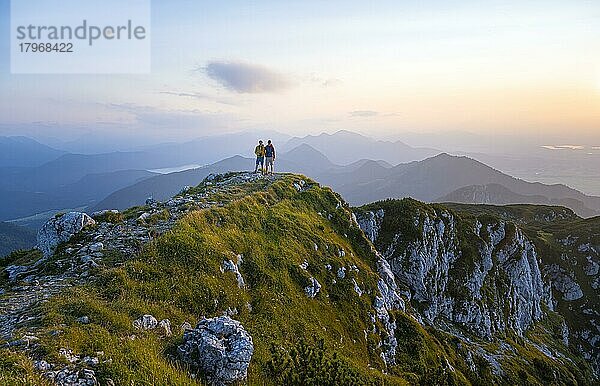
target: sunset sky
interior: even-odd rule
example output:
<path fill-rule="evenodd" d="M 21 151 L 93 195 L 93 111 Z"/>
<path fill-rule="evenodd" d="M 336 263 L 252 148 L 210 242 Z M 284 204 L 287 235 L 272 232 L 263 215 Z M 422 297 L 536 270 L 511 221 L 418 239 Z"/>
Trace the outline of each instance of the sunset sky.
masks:
<path fill-rule="evenodd" d="M 552 143 L 600 145 L 600 1 L 374 1 L 278 1 L 236 1 L 216 2 L 171 0 L 152 2 L 152 72 L 148 75 L 11 75 L 9 54 L 10 10 L 9 0 L 0 0 L 0 134 L 33 134 L 51 136 L 72 136 L 91 130 L 112 133 L 143 133 L 150 138 L 170 140 L 251 129 L 268 129 L 296 135 L 349 129 L 384 138 L 402 139 L 402 132 L 428 132 L 458 131 L 552 139 Z"/>

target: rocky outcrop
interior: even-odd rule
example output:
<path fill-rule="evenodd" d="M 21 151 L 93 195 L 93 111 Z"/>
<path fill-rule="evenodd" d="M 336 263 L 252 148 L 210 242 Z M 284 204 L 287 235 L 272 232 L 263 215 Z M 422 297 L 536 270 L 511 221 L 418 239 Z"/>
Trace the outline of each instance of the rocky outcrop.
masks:
<path fill-rule="evenodd" d="M 60 216 L 56 216 L 47 221 L 39 231 L 37 237 L 37 248 L 40 249 L 45 257 L 52 255 L 56 247 L 59 243 L 68 241 L 73 236 L 86 227 L 95 224 L 95 222 L 91 217 L 84 213 L 78 212 L 70 212 Z"/>
<path fill-rule="evenodd" d="M 53 374 L 48 372 L 48 378 L 52 379 L 56 384 L 63 386 L 95 386 L 99 385 L 95 375 L 94 371 L 90 369 L 86 369 L 78 370 L 72 367 L 66 367 L 58 371 Z"/>
<path fill-rule="evenodd" d="M 557 291 L 562 294 L 562 299 L 566 301 L 572 301 L 580 299 L 584 296 L 580 286 L 571 274 L 569 274 L 563 269 L 555 264 L 553 264 L 544 269 L 551 281 L 553 288 Z"/>
<path fill-rule="evenodd" d="M 383 325 L 383 330 L 381 334 L 381 357 L 386 365 L 389 366 L 396 364 L 396 351 L 398 344 L 395 336 L 396 324 L 389 312 L 397 310 L 405 311 L 405 303 L 402 298 L 389 264 L 379 253 L 375 252 L 378 257 L 377 267 L 380 278 L 377 285 L 378 293 L 375 298 L 374 307 L 377 318 Z"/>
<path fill-rule="evenodd" d="M 236 255 L 237 264 L 232 260 L 228 259 L 224 260 L 221 267 L 221 272 L 232 272 L 235 274 L 239 289 L 245 288 L 245 282 L 243 277 L 239 270 L 239 266 L 243 263 L 243 255 Z"/>
<path fill-rule="evenodd" d="M 367 238 L 373 242 L 377 239 L 385 213 L 383 209 L 380 209 L 374 212 L 370 211 L 357 215 L 355 214 L 356 221 L 367 237 Z"/>
<path fill-rule="evenodd" d="M 137 319 L 133 322 L 133 327 L 138 330 L 150 330 L 155 328 L 158 326 L 158 322 L 156 318 L 154 316 L 146 314 Z"/>
<path fill-rule="evenodd" d="M 318 294 L 321 288 L 321 284 L 313 277 L 309 278 L 310 284 L 304 288 L 304 292 L 308 297 L 313 298 Z"/>
<path fill-rule="evenodd" d="M 518 228 L 510 227 L 503 222 L 484 224 L 478 223 L 465 235 L 458 234 L 465 231 L 450 212 L 418 213 L 409 222 L 412 229 L 382 229 L 384 209 L 358 214 L 358 222 L 365 233 L 374 243 L 387 265 L 380 264 L 379 274 L 383 278 L 393 275 L 395 286 L 400 285 L 410 290 L 402 296 L 411 301 L 426 323 L 435 325 L 442 320 L 448 320 L 483 338 L 490 339 L 495 333 L 510 329 L 521 335 L 536 321 L 542 318 L 542 303 L 552 307 L 550 290 L 544 284 L 537 261 L 537 254 L 534 246 Z M 398 304 L 396 297 L 401 299 L 397 287 L 391 291 L 389 279 L 381 284 L 380 292 L 388 295 L 377 301 Z M 377 236 L 382 232 L 393 233 L 393 237 L 387 237 L 388 243 L 380 242 Z M 466 236 L 471 240 L 470 245 L 461 244 Z"/>
<path fill-rule="evenodd" d="M 105 352 L 97 352 L 95 356 L 88 356 L 82 357 L 74 353 L 69 349 L 61 348 L 58 353 L 68 364 L 65 366 L 64 364 L 50 363 L 44 360 L 35 360 L 32 367 L 53 383 L 62 386 L 96 386 L 100 384 L 97 379 L 95 371 L 91 367 L 95 367 L 102 363 L 110 362 L 110 360 L 104 361 L 101 359 Z M 114 384 L 110 378 L 105 384 Z"/>
<path fill-rule="evenodd" d="M 239 322 L 226 316 L 221 316 L 214 318 L 201 320 L 194 330 L 185 330 L 183 338 L 183 344 L 178 347 L 178 353 L 181 360 L 191 366 L 201 371 L 211 384 L 216 385 L 230 384 L 243 381 L 247 378 L 247 371 L 254 349 L 252 338 Z"/>
<path fill-rule="evenodd" d="M 159 322 L 154 316 L 147 314 L 140 317 L 133 322 L 133 327 L 137 330 L 143 331 L 156 330 L 168 337 L 172 336 L 171 324 L 169 319 L 164 319 Z"/>
<path fill-rule="evenodd" d="M 24 275 L 32 268 L 25 266 L 9 265 L 11 266 L 6 267 L 5 270 L 8 276 L 8 278 L 9 282 L 13 282 L 17 280 L 20 276 Z"/>

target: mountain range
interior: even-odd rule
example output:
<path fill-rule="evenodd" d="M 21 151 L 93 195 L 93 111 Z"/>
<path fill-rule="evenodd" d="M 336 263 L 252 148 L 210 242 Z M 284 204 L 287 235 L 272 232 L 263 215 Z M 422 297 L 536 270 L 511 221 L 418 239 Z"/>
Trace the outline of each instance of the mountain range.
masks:
<path fill-rule="evenodd" d="M 488 185 L 499 186 L 504 195 L 490 195 L 487 203 L 532 203 L 559 204 L 571 208 L 579 214 L 588 217 L 600 214 L 600 198 L 589 196 L 563 185 L 546 185 L 539 183 L 531 183 L 512 177 L 467 157 L 460 157 L 442 154 L 424 160 L 391 166 L 383 161 L 361 160 L 346 166 L 335 165 L 321 153 L 307 144 L 303 144 L 287 153 L 282 154 L 277 161 L 277 170 L 287 172 L 298 172 L 319 180 L 339 192 L 353 205 L 360 205 L 380 199 L 410 197 L 428 202 L 441 201 L 454 201 L 466 203 L 478 203 L 478 195 L 470 197 L 457 191 L 473 185 Z M 194 184 L 211 173 L 220 173 L 231 170 L 247 170 L 252 168 L 253 159 L 236 156 L 202 168 L 153 177 L 115 192 L 95 206 L 93 210 L 110 209 L 120 209 L 143 203 L 147 197 L 152 196 L 156 199 L 163 200 L 176 193 L 181 186 Z M 514 192 L 509 198 L 507 192 Z"/>
<path fill-rule="evenodd" d="M 329 160 L 334 163 L 340 165 L 347 165 L 362 159 L 381 160 L 391 164 L 398 164 L 418 160 L 422 160 L 440 153 L 439 150 L 427 148 L 414 148 L 400 141 L 390 141 L 376 140 L 350 131 L 342 130 L 332 134 L 324 133 L 316 136 L 310 135 L 302 137 L 294 137 L 284 144 L 283 149 L 288 151 L 303 144 L 306 144 L 326 155 Z"/>
<path fill-rule="evenodd" d="M 485 185 L 473 185 L 462 187 L 434 201 L 440 202 L 448 202 L 478 204 L 511 204 L 528 203 L 533 204 L 562 206 L 570 208 L 583 217 L 592 217 L 598 214 L 598 211 L 589 208 L 581 201 L 575 198 L 551 198 L 541 195 L 526 195 L 515 193 L 504 186 L 499 184 L 492 183 Z"/>
<path fill-rule="evenodd" d="M 341 192 L 348 201 L 354 204 L 361 204 L 378 199 L 410 196 L 425 201 L 442 201 L 506 203 L 520 202 L 565 205 L 585 217 L 597 215 L 600 208 L 597 197 L 586 195 L 561 184 L 530 183 L 494 169 L 471 157 L 454 157 L 429 148 L 414 148 L 399 141 L 383 141 L 346 131 L 336 133 L 290 138 L 273 132 L 228 134 L 201 138 L 183 143 L 165 143 L 135 148 L 125 151 L 96 154 L 67 153 L 23 137 L 0 137 L 0 147 L 4 156 L 0 161 L 0 221 L 10 221 L 37 215 L 35 222 L 22 222 L 37 227 L 43 218 L 59 211 L 76 208 L 103 209 L 122 208 L 143 203 L 148 196 L 165 200 L 185 185 L 194 185 L 208 174 L 236 170 L 249 170 L 253 168 L 252 150 L 257 137 L 272 138 L 277 145 L 278 155 L 276 166 L 279 171 L 298 172 L 317 179 Z M 502 163 L 498 157 L 487 156 L 491 163 Z M 166 174 L 168 168 L 187 170 Z M 483 189 L 476 186 L 485 186 L 485 197 L 477 193 Z M 188 170 L 189 164 L 206 165 Z M 594 178 L 588 178 L 588 185 L 594 186 Z M 478 159 L 487 155 L 477 154 Z"/>

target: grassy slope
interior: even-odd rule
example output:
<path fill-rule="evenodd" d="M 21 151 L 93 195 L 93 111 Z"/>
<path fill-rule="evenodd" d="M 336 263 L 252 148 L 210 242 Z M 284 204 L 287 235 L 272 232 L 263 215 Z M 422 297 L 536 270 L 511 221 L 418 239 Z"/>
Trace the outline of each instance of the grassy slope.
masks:
<path fill-rule="evenodd" d="M 348 209 L 338 206 L 339 197 L 330 190 L 315 185 L 300 194 L 291 183 L 299 177 L 288 176 L 266 188 L 262 183 L 247 184 L 223 197 L 213 197 L 214 201 L 225 199 L 230 202 L 223 207 L 193 212 L 177 223 L 174 229 L 145 247 L 141 255 L 133 258 L 113 257 L 113 264 L 95 271 L 96 280 L 85 286 L 75 287 L 44 306 L 44 329 L 49 333 L 42 340 L 39 354 L 46 354 L 56 361 L 59 347 L 67 347 L 82 355 L 103 351 L 110 363 L 99 365 L 99 380 L 112 378 L 119 384 L 193 384 L 197 382 L 174 359 L 176 346 L 182 340 L 178 326 L 185 321 L 195 323 L 203 316 L 221 315 L 226 309 L 237 309 L 239 319 L 254 338 L 255 352 L 249 375 L 250 384 L 272 381 L 271 345 L 280 355 L 306 342 L 312 348 L 323 342 L 326 360 L 317 363 L 331 362 L 344 369 L 340 373 L 357 384 L 376 383 L 402 384 L 402 380 L 371 369 L 384 367 L 376 349 L 377 337 L 363 332 L 371 329 L 370 315 L 377 282 L 374 257 L 358 228 L 352 225 Z M 168 338 L 156 333 L 139 333 L 133 330 L 132 321 L 146 312 L 160 318 L 169 318 L 174 326 L 174 337 Z M 243 255 L 242 271 L 248 290 L 239 289 L 233 273 L 222 273 L 219 268 L 224 259 L 234 259 L 237 254 Z M 311 274 L 324 286 L 315 299 L 310 299 L 303 293 Z M 359 272 L 349 272 L 344 280 L 334 276 L 339 267 L 357 265 Z M 79 325 L 74 319 L 84 315 L 90 316 L 91 324 Z M 365 292 L 360 298 L 353 288 L 352 279 L 356 280 Z M 308 272 L 299 267 L 304 260 L 309 262 Z M 61 330 L 60 334 L 51 337 L 53 330 Z M 330 273 L 325 267 L 326 263 L 333 267 Z"/>

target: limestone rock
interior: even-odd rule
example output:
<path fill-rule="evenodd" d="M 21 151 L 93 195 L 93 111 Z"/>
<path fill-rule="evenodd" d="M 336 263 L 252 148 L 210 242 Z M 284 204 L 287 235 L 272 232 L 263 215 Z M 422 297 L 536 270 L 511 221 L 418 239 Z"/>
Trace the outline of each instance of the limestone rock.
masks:
<path fill-rule="evenodd" d="M 393 274 L 394 284 L 388 278 L 379 284 L 380 298 L 376 300 L 376 309 L 387 303 L 400 303 L 396 299 L 400 293 L 395 287 L 396 297 L 390 293 L 390 285 L 409 288 L 408 298 L 420 304 L 422 317 L 430 325 L 444 319 L 461 325 L 477 335 L 489 339 L 497 332 L 510 329 L 522 335 L 534 322 L 542 318 L 542 304 L 552 307 L 551 294 L 544 284 L 537 261 L 538 257 L 534 245 L 519 228 L 510 228 L 503 222 L 484 224 L 477 222 L 472 229 L 475 237 L 479 237 L 479 249 L 467 264 L 462 253 L 457 221 L 451 212 L 443 210 L 438 213 L 416 213 L 412 223 L 415 229 L 403 230 L 391 230 L 398 233 L 384 244 L 376 239 L 386 212 L 378 211 L 359 214 L 359 224 L 367 236 L 375 241 L 376 247 L 387 264 L 379 266 L 380 278 Z M 508 295 L 483 301 L 484 285 L 501 286 L 497 291 Z M 403 232 L 408 232 L 412 237 L 407 240 Z M 467 268 L 457 271 L 456 266 Z"/>
<path fill-rule="evenodd" d="M 178 353 L 181 360 L 191 366 L 200 370 L 212 385 L 223 385 L 235 383 L 245 380 L 247 376 L 247 371 L 254 349 L 252 338 L 239 322 L 226 316 L 201 320 L 194 330 L 185 330 L 183 338 L 183 344 L 178 347 Z"/>
<path fill-rule="evenodd" d="M 571 301 L 579 299 L 583 297 L 583 293 L 581 288 L 579 284 L 565 271 L 557 265 L 553 264 L 547 268 L 547 272 L 551 279 L 553 288 L 562 294 L 562 298 L 567 301 Z"/>
<path fill-rule="evenodd" d="M 12 282 L 16 281 L 19 276 L 27 272 L 29 268 L 30 267 L 22 266 L 11 265 L 5 268 L 6 273 L 7 271 L 9 281 Z"/>
<path fill-rule="evenodd" d="M 306 287 L 304 289 L 305 292 L 308 297 L 313 298 L 318 294 L 321 288 L 321 286 L 319 282 L 314 277 L 310 277 L 310 284 Z"/>
<path fill-rule="evenodd" d="M 238 284 L 238 288 L 242 289 L 245 288 L 245 282 L 243 276 L 239 270 L 239 266 L 243 263 L 243 255 L 236 255 L 237 263 L 235 263 L 231 260 L 227 259 L 223 261 L 221 268 L 221 272 L 232 272 L 236 275 L 236 279 Z"/>
<path fill-rule="evenodd" d="M 352 281 L 354 290 L 360 298 L 361 295 L 362 297 L 363 292 L 361 288 L 359 286 L 356 280 L 353 277 Z"/>
<path fill-rule="evenodd" d="M 587 258 L 588 262 L 584 268 L 584 271 L 586 275 L 590 276 L 594 276 L 598 274 L 600 270 L 600 264 L 594 260 L 590 257 Z"/>
<path fill-rule="evenodd" d="M 193 327 L 189 322 L 185 321 L 180 327 L 181 331 L 184 332 L 188 330 L 192 330 L 193 328 Z"/>
<path fill-rule="evenodd" d="M 133 322 L 133 325 L 135 329 L 142 330 L 147 330 L 154 329 L 158 326 L 158 322 L 156 318 L 154 316 L 146 314 L 142 316 Z"/>
<path fill-rule="evenodd" d="M 172 336 L 171 325 L 170 320 L 168 319 L 162 319 L 158 324 L 158 326 L 161 330 L 164 335 L 168 337 Z"/>
<path fill-rule="evenodd" d="M 37 248 L 41 250 L 45 257 L 51 256 L 59 243 L 68 241 L 73 236 L 86 227 L 95 224 L 95 222 L 91 217 L 84 213 L 78 212 L 70 212 L 59 216 L 53 217 L 45 223 L 38 233 L 37 238 Z"/>
<path fill-rule="evenodd" d="M 99 384 L 96 378 L 94 370 L 88 369 L 76 370 L 73 366 L 68 366 L 55 373 L 51 377 L 56 384 L 63 386 L 95 386 Z"/>
<path fill-rule="evenodd" d="M 379 209 L 378 211 L 372 212 L 360 213 L 356 215 L 357 221 L 359 226 L 363 231 L 367 237 L 371 242 L 375 242 L 379 233 L 381 226 L 385 213 L 383 209 Z"/>

